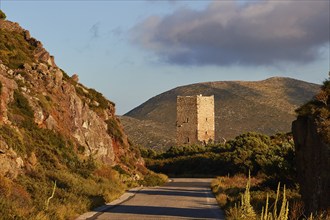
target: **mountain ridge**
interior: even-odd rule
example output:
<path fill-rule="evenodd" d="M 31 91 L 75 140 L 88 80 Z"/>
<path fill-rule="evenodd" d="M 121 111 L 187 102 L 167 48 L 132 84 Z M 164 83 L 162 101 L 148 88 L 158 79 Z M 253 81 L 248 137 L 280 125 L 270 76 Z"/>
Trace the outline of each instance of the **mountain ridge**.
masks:
<path fill-rule="evenodd" d="M 295 115 L 295 109 L 308 100 L 318 91 L 320 85 L 290 78 L 284 77 L 273 77 L 259 81 L 221 81 L 197 83 L 188 85 L 180 86 L 162 93 L 151 98 L 139 106 L 126 113 L 121 119 L 125 129 L 132 141 L 140 145 L 154 146 L 161 145 L 162 142 L 167 142 L 167 147 L 175 144 L 175 134 L 176 96 L 181 95 L 215 95 L 216 140 L 219 140 L 232 138 L 244 132 L 253 131 L 259 132 L 271 135 L 277 132 L 288 132 Z M 148 129 L 142 129 L 142 125 L 145 120 L 155 123 L 163 130 L 169 132 L 163 140 L 148 140 L 149 144 L 144 141 L 138 141 L 137 131 L 133 135 L 127 117 L 129 117 L 139 120 L 141 129 L 140 136 L 144 133 L 150 133 Z M 267 118 L 270 120 L 262 120 Z M 160 134 L 155 135 L 160 137 Z"/>

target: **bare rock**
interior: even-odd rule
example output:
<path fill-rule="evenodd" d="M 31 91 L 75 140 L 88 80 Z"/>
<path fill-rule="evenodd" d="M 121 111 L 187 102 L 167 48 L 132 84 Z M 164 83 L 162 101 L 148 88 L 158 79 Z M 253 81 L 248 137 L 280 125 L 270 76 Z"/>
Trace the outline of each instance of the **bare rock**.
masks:
<path fill-rule="evenodd" d="M 26 30 L 23 32 L 25 40 L 30 40 L 31 38 L 30 32 Z"/>
<path fill-rule="evenodd" d="M 0 70 L 4 72 L 6 72 L 7 71 L 7 67 L 3 64 L 0 64 Z"/>
<path fill-rule="evenodd" d="M 7 73 L 9 74 L 7 75 L 13 76 L 14 72 L 14 71 L 10 69 L 10 71 L 9 69 Z"/>
<path fill-rule="evenodd" d="M 61 70 L 58 69 L 56 70 L 54 76 L 55 74 L 55 82 L 56 84 L 60 84 L 62 82 L 63 74 Z"/>
<path fill-rule="evenodd" d="M 42 73 L 45 74 L 48 70 L 48 66 L 46 65 L 47 64 L 41 63 L 37 66 L 37 70 Z"/>
<path fill-rule="evenodd" d="M 47 129 L 53 130 L 56 129 L 57 125 L 57 123 L 55 119 L 50 115 L 49 116 L 45 121 Z"/>
<path fill-rule="evenodd" d="M 44 124 L 43 123 L 45 119 L 45 117 L 43 111 L 40 109 L 36 109 L 34 112 L 34 122 L 38 125 Z"/>
<path fill-rule="evenodd" d="M 32 152 L 28 159 L 28 163 L 32 166 L 33 166 L 33 167 L 37 165 L 38 161 L 36 156 L 34 152 Z"/>
<path fill-rule="evenodd" d="M 9 178 L 14 179 L 18 176 L 18 174 L 22 172 L 22 168 L 24 167 L 24 162 L 21 157 L 18 157 L 16 153 L 16 152 L 11 149 L 5 149 L 0 155 L 0 167 L 1 167 L 0 171 L 0 175 L 5 176 Z M 2 149 L 3 149 L 8 147 L 6 143 L 3 141 L 1 141 L 1 144 L 3 144 L 7 147 L 2 147 Z"/>
<path fill-rule="evenodd" d="M 18 88 L 17 83 L 13 80 L 3 76 L 4 75 L 0 74 L 0 81 L 2 85 L 2 87 L 0 95 L 1 100 L 0 105 L 0 122 L 9 123 L 7 114 L 8 110 L 8 104 L 13 101 L 13 96 L 14 90 Z"/>
<path fill-rule="evenodd" d="M 32 67 L 28 64 L 26 62 L 23 66 L 25 70 L 32 71 Z"/>
<path fill-rule="evenodd" d="M 71 77 L 72 80 L 76 82 L 79 82 L 79 76 L 77 74 L 73 74 Z"/>
<path fill-rule="evenodd" d="M 311 116 L 300 116 L 297 120 L 293 122 L 292 127 L 293 135 L 295 144 L 298 179 L 303 200 L 305 204 L 307 211 L 312 212 L 323 210 L 327 210 L 330 206 L 330 197 L 324 195 L 330 195 L 330 144 L 324 142 L 318 132 L 318 128 L 314 118 Z"/>

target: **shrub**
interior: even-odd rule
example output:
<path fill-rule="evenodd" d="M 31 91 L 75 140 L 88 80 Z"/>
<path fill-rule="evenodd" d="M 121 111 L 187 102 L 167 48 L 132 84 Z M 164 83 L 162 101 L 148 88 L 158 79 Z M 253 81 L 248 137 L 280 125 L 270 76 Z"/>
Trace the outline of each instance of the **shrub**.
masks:
<path fill-rule="evenodd" d="M 202 177 L 218 175 L 233 175 L 241 173 L 247 173 L 250 169 L 253 176 L 260 174 L 267 176 L 275 183 L 275 187 L 279 181 L 294 185 L 295 174 L 294 159 L 294 147 L 291 138 L 291 134 L 278 134 L 271 137 L 256 133 L 247 133 L 238 136 L 232 140 L 228 141 L 226 145 L 202 146 L 187 146 L 171 147 L 165 153 L 156 154 L 151 150 L 142 149 L 142 153 L 146 159 L 147 167 L 156 172 L 160 172 L 172 176 L 197 176 Z"/>
<path fill-rule="evenodd" d="M 34 113 L 32 109 L 29 104 L 28 100 L 24 97 L 24 95 L 17 90 L 15 90 L 14 93 L 14 101 L 10 106 L 14 111 L 14 113 L 19 114 L 23 116 L 27 117 L 30 119 L 34 117 Z"/>
<path fill-rule="evenodd" d="M 148 186 L 156 186 L 163 185 L 167 180 L 167 176 L 163 174 L 159 174 L 152 172 L 150 172 L 144 176 L 144 179 L 139 182 L 141 185 Z"/>
<path fill-rule="evenodd" d="M 2 20 L 6 19 L 6 15 L 1 9 L 0 12 L 0 19 L 4 19 Z"/>
<path fill-rule="evenodd" d="M 111 118 L 106 121 L 107 125 L 107 131 L 109 135 L 115 139 L 115 140 L 121 142 L 119 143 L 123 143 L 123 134 L 119 126 L 117 121 L 115 120 L 117 119 Z"/>
<path fill-rule="evenodd" d="M 26 63 L 30 64 L 33 62 L 34 58 L 33 54 L 36 47 L 25 40 L 23 34 L 13 31 L 9 31 L 5 29 L 0 29 L 0 58 L 4 64 L 8 66 L 9 68 L 16 69 L 21 67 Z"/>

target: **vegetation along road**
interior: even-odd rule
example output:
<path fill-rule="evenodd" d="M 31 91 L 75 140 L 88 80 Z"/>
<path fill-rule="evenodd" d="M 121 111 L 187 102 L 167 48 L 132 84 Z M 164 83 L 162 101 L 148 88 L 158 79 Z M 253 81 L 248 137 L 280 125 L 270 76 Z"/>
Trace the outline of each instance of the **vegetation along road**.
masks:
<path fill-rule="evenodd" d="M 109 208 L 95 214 L 87 219 L 149 219 L 224 219 L 224 216 L 217 203 L 216 200 L 210 190 L 210 183 L 211 179 L 181 178 L 174 178 L 173 181 L 166 184 L 164 186 L 151 188 L 145 188 L 136 192 L 135 196 L 117 206 L 109 206 Z"/>

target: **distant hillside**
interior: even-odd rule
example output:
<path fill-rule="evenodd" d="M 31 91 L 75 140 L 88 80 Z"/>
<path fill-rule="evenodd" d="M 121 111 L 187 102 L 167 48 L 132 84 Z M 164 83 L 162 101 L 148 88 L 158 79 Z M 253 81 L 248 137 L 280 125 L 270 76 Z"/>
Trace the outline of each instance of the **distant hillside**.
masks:
<path fill-rule="evenodd" d="M 314 96 L 320 88 L 320 85 L 301 81 L 289 78 L 274 77 L 261 81 L 250 82 L 246 81 L 226 81 L 201 83 L 178 87 L 163 93 L 150 99 L 146 102 L 127 113 L 121 120 L 128 135 L 134 143 L 149 147 L 162 146 L 170 146 L 175 144 L 176 98 L 179 95 L 215 95 L 216 139 L 219 140 L 223 138 L 228 139 L 232 138 L 244 132 L 251 131 L 259 132 L 270 135 L 279 132 L 286 132 L 290 131 L 292 122 L 295 118 L 295 114 L 294 110 Z"/>

